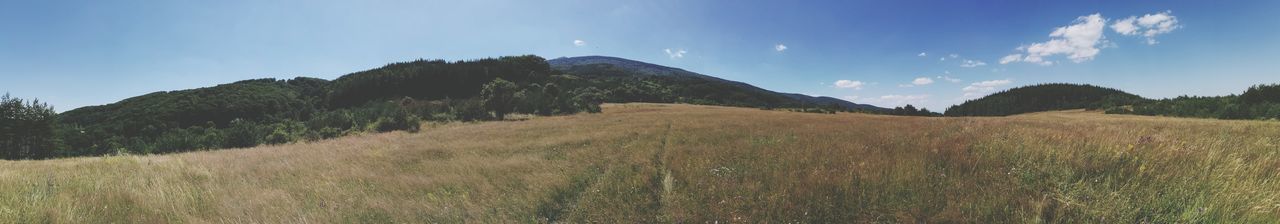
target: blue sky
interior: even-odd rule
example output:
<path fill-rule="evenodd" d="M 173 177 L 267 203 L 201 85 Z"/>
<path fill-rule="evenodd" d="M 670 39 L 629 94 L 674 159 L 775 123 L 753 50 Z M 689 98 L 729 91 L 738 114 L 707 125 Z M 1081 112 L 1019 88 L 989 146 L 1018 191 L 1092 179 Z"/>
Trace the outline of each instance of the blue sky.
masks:
<path fill-rule="evenodd" d="M 772 90 L 838 97 L 888 107 L 910 103 L 939 111 L 964 100 L 1007 88 L 1045 82 L 1087 83 L 1122 89 L 1143 96 L 1156 98 L 1183 95 L 1221 95 L 1239 93 L 1252 84 L 1280 82 L 1280 65 L 1274 56 L 1280 49 L 1280 20 L 1273 15 L 1280 7 L 1279 1 L 866 1 L 634 1 L 177 1 L 2 1 L 0 9 L 0 90 L 22 98 L 40 98 L 62 111 L 82 106 L 104 104 L 151 92 L 202 87 L 251 78 L 308 76 L 331 79 L 348 73 L 419 58 L 457 60 L 533 53 L 544 57 L 603 55 L 641 60 L 748 83 Z"/>

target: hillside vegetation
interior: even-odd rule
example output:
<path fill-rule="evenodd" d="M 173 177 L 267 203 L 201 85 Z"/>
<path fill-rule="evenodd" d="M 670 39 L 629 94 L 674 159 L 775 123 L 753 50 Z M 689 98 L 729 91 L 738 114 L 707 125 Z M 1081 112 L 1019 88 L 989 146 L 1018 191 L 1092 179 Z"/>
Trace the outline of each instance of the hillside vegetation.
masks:
<path fill-rule="evenodd" d="M 158 92 L 130 98 L 111 104 L 79 108 L 56 115 L 55 134 L 40 139 L 45 143 L 24 152 L 4 154 L 6 159 L 37 159 L 55 157 L 103 155 L 118 153 L 150 154 L 212 149 L 247 147 L 331 138 L 355 133 L 416 130 L 420 121 L 457 121 L 500 120 L 510 113 L 555 115 L 597 111 L 601 92 L 594 88 L 558 88 L 549 78 L 557 73 L 542 58 L 535 56 L 511 56 L 463 61 L 421 60 L 392 64 L 379 68 L 345 75 L 332 81 L 322 79 L 301 77 L 287 80 L 267 79 L 247 80 L 204 88 Z M 0 133 L 23 134 L 5 130 Z"/>
<path fill-rule="evenodd" d="M 389 64 L 379 68 L 348 74 L 332 80 L 302 77 L 291 79 L 255 79 L 196 89 L 156 92 L 104 105 L 83 107 L 56 114 L 46 105 L 5 98 L 1 114 L 17 114 L 44 111 L 48 113 L 6 117 L 0 131 L 0 159 L 39 159 L 63 157 L 107 155 L 121 153 L 146 154 L 243 147 L 325 139 L 353 134 L 403 130 L 414 131 L 421 121 L 437 122 L 503 120 L 510 114 L 550 116 L 599 111 L 601 102 L 630 102 L 683 103 L 764 108 L 787 108 L 797 111 L 828 113 L 856 110 L 874 112 L 888 112 L 872 106 L 855 104 L 834 98 L 777 93 L 746 84 L 652 64 L 611 57 L 560 58 L 550 62 L 538 56 L 526 55 L 461 61 L 421 60 Z"/>
<path fill-rule="evenodd" d="M 1084 84 L 1055 84 L 1039 84 L 1009 89 L 977 99 L 967 101 L 961 104 L 950 107 L 946 110 L 945 115 L 950 116 L 1004 116 L 1024 113 L 1072 109 L 1100 109 L 1131 104 L 1145 100 L 1138 96 L 1115 89 L 1107 88 Z"/>
<path fill-rule="evenodd" d="M 1106 113 L 1191 117 L 1229 119 L 1280 119 L 1280 84 L 1272 84 L 1270 85 L 1258 85 L 1250 87 L 1240 95 L 1216 96 L 1207 97 L 1203 96 L 1182 96 L 1174 98 L 1145 101 L 1127 106 L 1109 108 Z"/>
<path fill-rule="evenodd" d="M 862 104 L 858 104 L 830 97 L 817 97 L 800 94 L 775 92 L 744 83 L 732 81 L 675 68 L 620 58 L 601 56 L 584 56 L 548 60 L 553 68 L 573 77 L 571 82 L 576 86 L 595 86 L 607 91 L 605 102 L 619 103 L 634 102 L 667 103 L 681 103 L 766 108 L 819 108 L 836 111 L 888 112 L 888 109 Z"/>
<path fill-rule="evenodd" d="M 128 155 L 36 161 L 0 161 L 0 219 L 19 223 L 292 222 L 430 223 L 441 222 L 507 223 L 518 222 L 616 223 L 793 222 L 819 223 L 882 222 L 1055 223 L 1270 223 L 1280 221 L 1280 159 L 1280 124 L 1274 122 L 1213 120 L 1114 115 L 1080 111 L 1037 113 L 1005 117 L 930 118 L 855 114 L 812 114 L 743 108 L 658 104 L 608 104 L 603 113 L 535 118 L 523 121 L 468 123 L 431 123 L 420 131 L 357 135 L 328 140 L 242 149 L 145 156 Z"/>

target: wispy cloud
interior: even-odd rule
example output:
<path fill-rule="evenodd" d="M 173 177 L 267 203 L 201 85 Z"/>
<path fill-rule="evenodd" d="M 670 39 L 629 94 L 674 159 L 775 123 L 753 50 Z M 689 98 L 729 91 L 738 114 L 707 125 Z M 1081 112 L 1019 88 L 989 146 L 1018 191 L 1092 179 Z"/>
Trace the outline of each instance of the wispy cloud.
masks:
<path fill-rule="evenodd" d="M 923 104 L 927 102 L 930 95 L 925 94 L 913 95 L 898 95 L 883 95 L 879 97 L 875 97 L 863 99 L 864 102 L 880 105 L 896 106 L 900 106 L 908 104 L 919 105 Z"/>
<path fill-rule="evenodd" d="M 684 56 L 687 52 L 686 50 L 682 49 L 673 50 L 668 48 L 669 49 L 664 49 L 664 52 L 672 59 L 676 59 L 683 58 Z"/>
<path fill-rule="evenodd" d="M 985 66 L 986 64 L 985 62 L 974 60 L 964 60 L 960 66 L 963 67 L 970 68 L 982 66 Z"/>
<path fill-rule="evenodd" d="M 1172 15 L 1172 11 L 1166 11 L 1154 14 L 1146 14 L 1141 17 L 1133 16 L 1114 22 L 1111 27 L 1114 31 L 1122 35 L 1128 36 L 1141 35 L 1146 38 L 1146 44 L 1153 45 L 1159 42 L 1154 39 L 1157 35 L 1169 33 L 1181 27 L 1176 17 Z"/>
<path fill-rule="evenodd" d="M 954 78 L 947 76 L 937 76 L 936 78 L 945 80 L 949 82 L 956 83 L 960 82 L 963 80 L 955 78 Z"/>
<path fill-rule="evenodd" d="M 926 85 L 930 84 L 934 82 L 934 80 L 928 77 L 917 77 L 919 78 L 915 78 L 912 82 L 913 85 L 918 85 L 916 86 L 922 85 Z"/>
<path fill-rule="evenodd" d="M 578 47 L 586 46 L 587 45 L 586 41 L 580 40 L 574 40 L 572 44 Z"/>
<path fill-rule="evenodd" d="M 784 51 L 788 49 L 788 47 L 783 44 L 778 44 L 774 46 L 775 51 L 780 52 Z"/>
<path fill-rule="evenodd" d="M 865 84 L 864 82 L 852 80 L 838 80 L 833 84 L 838 88 L 851 88 L 856 90 L 860 90 Z"/>
<path fill-rule="evenodd" d="M 972 83 L 961 90 L 964 92 L 963 98 L 975 98 L 983 96 L 989 93 L 993 92 L 999 87 L 1011 84 L 1013 80 L 1007 79 L 1000 80 L 991 80 Z"/>
<path fill-rule="evenodd" d="M 926 52 L 922 52 L 920 53 L 916 56 L 922 57 L 926 57 L 928 54 Z"/>

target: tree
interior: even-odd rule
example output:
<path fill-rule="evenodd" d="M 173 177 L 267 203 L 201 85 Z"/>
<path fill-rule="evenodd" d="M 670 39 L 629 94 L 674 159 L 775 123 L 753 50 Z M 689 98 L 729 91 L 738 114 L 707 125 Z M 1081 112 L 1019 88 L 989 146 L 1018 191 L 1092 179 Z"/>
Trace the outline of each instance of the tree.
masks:
<path fill-rule="evenodd" d="M 39 159 L 51 156 L 57 144 L 55 136 L 55 125 L 57 115 L 52 107 L 37 100 L 33 100 L 28 103 L 23 100 L 12 98 L 7 94 L 0 96 L 0 156 L 6 159 Z"/>
<path fill-rule="evenodd" d="M 498 120 L 503 120 L 506 114 L 510 113 L 514 108 L 514 95 L 518 88 L 515 84 L 500 78 L 495 78 L 494 80 L 484 85 L 481 91 L 481 98 L 486 109 L 494 112 L 494 114 Z"/>
<path fill-rule="evenodd" d="M 908 104 L 903 108 L 905 113 L 905 114 L 902 115 L 918 115 L 919 113 L 918 109 L 913 106 L 913 105 Z"/>

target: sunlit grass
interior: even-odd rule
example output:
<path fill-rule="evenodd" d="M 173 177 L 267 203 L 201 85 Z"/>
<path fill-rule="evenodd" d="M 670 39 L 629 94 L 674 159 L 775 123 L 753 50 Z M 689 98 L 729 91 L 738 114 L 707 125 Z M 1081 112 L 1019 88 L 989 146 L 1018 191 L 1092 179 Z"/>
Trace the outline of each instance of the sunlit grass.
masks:
<path fill-rule="evenodd" d="M 954 221 L 967 222 L 1198 222 L 1267 223 L 1280 219 L 1280 184 L 1275 180 L 1280 170 L 1280 122 L 1230 121 L 1110 115 L 1080 111 L 1042 113 L 998 118 L 939 118 L 800 113 L 739 108 L 680 105 L 622 104 L 605 106 L 605 113 L 498 122 L 434 124 L 417 133 L 370 134 L 301 144 L 165 155 L 0 162 L 0 220 L 22 223 L 185 222 L 649 222 L 878 222 Z"/>

